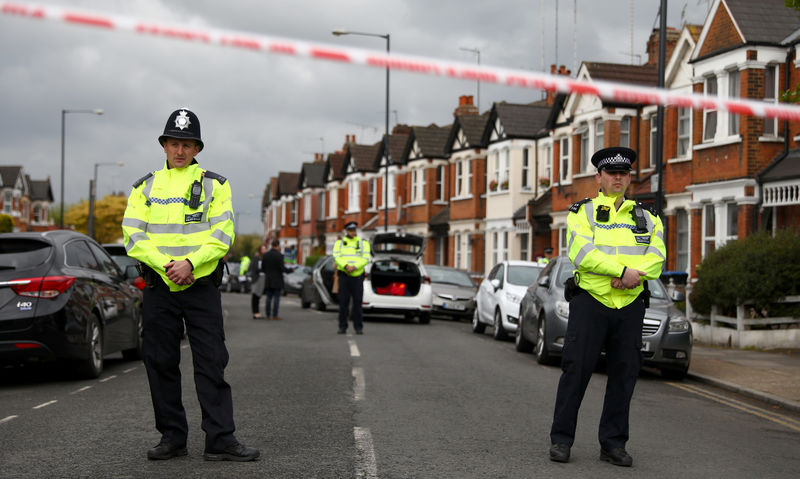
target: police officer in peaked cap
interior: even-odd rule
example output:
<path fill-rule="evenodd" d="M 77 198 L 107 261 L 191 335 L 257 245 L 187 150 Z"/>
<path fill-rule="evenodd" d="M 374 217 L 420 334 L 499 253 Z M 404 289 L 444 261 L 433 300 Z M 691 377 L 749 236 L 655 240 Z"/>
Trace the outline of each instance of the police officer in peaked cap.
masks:
<path fill-rule="evenodd" d="M 575 435 L 579 407 L 601 351 L 605 347 L 607 362 L 607 381 L 605 398 L 599 427 L 600 459 L 619 466 L 632 466 L 632 459 L 625 449 L 628 440 L 630 402 L 642 361 L 642 326 L 648 295 L 646 280 L 659 278 L 666 255 L 661 219 L 641 205 L 624 197 L 631 180 L 631 170 L 636 158 L 636 152 L 623 146 L 598 150 L 590 159 L 597 170 L 595 179 L 600 189 L 596 197 L 579 201 L 570 207 L 567 219 L 568 255 L 577 270 L 566 286 L 565 297 L 569 302 L 569 318 L 562 354 L 562 374 L 559 381 L 551 433 L 550 460 L 568 463 Z"/>
<path fill-rule="evenodd" d="M 157 138 L 167 158 L 162 168 L 146 175 L 134 183 L 123 219 L 122 228 L 127 254 L 141 262 L 146 283 L 143 300 L 142 355 L 149 382 L 157 429 L 161 435 L 160 443 L 146 452 L 149 460 L 163 460 L 187 455 L 188 426 L 181 395 L 180 346 L 185 324 L 193 357 L 195 386 L 202 412 L 202 428 L 206 433 L 204 459 L 212 461 L 252 461 L 260 455 L 258 450 L 239 443 L 234 435 L 232 392 L 224 377 L 224 370 L 229 357 L 224 341 L 223 318 L 218 286 L 222 275 L 222 260 L 234 241 L 234 222 L 230 183 L 223 176 L 201 168 L 195 157 L 203 148 L 198 117 L 190 109 L 181 108 L 170 114 L 162 135 Z"/>
<path fill-rule="evenodd" d="M 339 325 L 338 334 L 345 334 L 348 326 L 348 316 L 350 312 L 350 303 L 352 299 L 352 320 L 356 334 L 363 334 L 362 307 L 364 271 L 370 259 L 371 247 L 368 241 L 357 236 L 357 222 L 352 221 L 345 224 L 345 237 L 336 241 L 333 250 L 333 255 L 336 266 L 339 286 L 338 296 L 339 304 Z"/>

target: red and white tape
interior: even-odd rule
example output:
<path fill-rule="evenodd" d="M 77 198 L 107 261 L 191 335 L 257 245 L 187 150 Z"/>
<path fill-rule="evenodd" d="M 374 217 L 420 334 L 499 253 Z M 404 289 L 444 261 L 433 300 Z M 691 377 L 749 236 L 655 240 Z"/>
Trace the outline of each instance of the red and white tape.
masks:
<path fill-rule="evenodd" d="M 610 101 L 657 105 L 671 105 L 688 108 L 721 110 L 744 115 L 800 121 L 800 105 L 772 103 L 740 99 L 725 99 L 693 93 L 680 93 L 664 89 L 601 81 L 582 81 L 559 75 L 447 61 L 425 57 L 393 54 L 364 49 L 344 47 L 321 43 L 311 43 L 300 40 L 225 30 L 196 28 L 190 26 L 158 23 L 122 16 L 43 5 L 0 1 L 0 13 L 25 18 L 50 20 L 78 25 L 133 32 L 137 34 L 183 40 L 202 44 L 243 49 L 257 52 L 279 54 L 396 70 L 517 87 L 597 96 Z"/>

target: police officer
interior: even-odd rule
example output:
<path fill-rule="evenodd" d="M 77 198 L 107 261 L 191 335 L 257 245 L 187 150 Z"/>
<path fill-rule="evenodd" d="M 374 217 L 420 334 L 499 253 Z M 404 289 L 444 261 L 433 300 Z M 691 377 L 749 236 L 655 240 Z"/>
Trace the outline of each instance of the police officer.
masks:
<path fill-rule="evenodd" d="M 134 184 L 129 198 L 122 225 L 127 254 L 142 263 L 148 286 L 144 291 L 143 308 L 142 354 L 150 386 L 157 430 L 162 434 L 159 444 L 146 452 L 149 460 L 160 460 L 187 455 L 188 426 L 181 397 L 180 344 L 185 325 L 192 351 L 195 383 L 202 414 L 202 427 L 206 434 L 204 458 L 211 461 L 249 461 L 259 457 L 259 451 L 239 443 L 235 437 L 231 388 L 223 377 L 229 357 L 225 344 L 220 294 L 217 286 L 222 273 L 220 261 L 228 251 L 234 239 L 234 225 L 230 185 L 224 177 L 200 167 L 194 157 L 203 149 L 198 118 L 192 111 L 182 107 L 170 115 L 163 133 L 158 139 L 166 155 L 166 163 L 162 169 L 149 173 Z"/>
<path fill-rule="evenodd" d="M 356 334 L 363 334 L 362 309 L 364 268 L 369 263 L 371 248 L 369 242 L 357 236 L 357 223 L 353 220 L 345 225 L 346 236 L 335 243 L 333 250 L 333 254 L 337 270 L 339 286 L 338 296 L 339 304 L 339 325 L 338 334 L 346 333 L 348 322 L 349 305 L 351 298 L 353 303 L 352 312 L 352 319 Z"/>
<path fill-rule="evenodd" d="M 659 278 L 666 254 L 661 219 L 635 202 L 625 198 L 624 194 L 631 181 L 631 166 L 636 160 L 636 153 L 628 148 L 615 147 L 598 150 L 590 160 L 597 169 L 596 182 L 601 186 L 597 197 L 572 204 L 567 221 L 568 255 L 576 269 L 574 294 L 569 304 L 569 319 L 562 356 L 562 374 L 559 382 L 551 431 L 550 460 L 567 463 L 574 439 L 579 407 L 601 351 L 605 347 L 607 362 L 607 381 L 605 399 L 599 427 L 600 459 L 619 466 L 632 466 L 632 457 L 624 450 L 628 439 L 630 401 L 641 364 L 642 327 L 647 291 L 643 286 L 643 280 Z"/>

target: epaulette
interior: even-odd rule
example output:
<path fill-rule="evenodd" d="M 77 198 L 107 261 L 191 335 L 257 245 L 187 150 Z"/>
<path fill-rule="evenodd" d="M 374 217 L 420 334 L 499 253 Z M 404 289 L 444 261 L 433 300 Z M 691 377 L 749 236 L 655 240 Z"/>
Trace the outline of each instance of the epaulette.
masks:
<path fill-rule="evenodd" d="M 145 181 L 154 175 L 153 174 L 151 171 L 150 173 L 149 173 L 142 177 L 133 184 L 133 188 L 137 188 L 139 186 Z"/>
<path fill-rule="evenodd" d="M 584 199 L 577 202 L 570 206 L 569 211 L 573 212 L 574 213 L 578 213 L 579 210 L 582 205 L 592 200 L 589 198 L 584 198 Z"/>
<path fill-rule="evenodd" d="M 204 174 L 205 177 L 217 180 L 220 184 L 224 184 L 227 180 L 226 178 L 218 174 L 208 170 L 206 170 Z"/>
<path fill-rule="evenodd" d="M 637 205 L 651 213 L 654 216 L 658 216 L 655 210 L 653 205 L 644 204 L 638 201 L 637 200 L 636 205 Z"/>

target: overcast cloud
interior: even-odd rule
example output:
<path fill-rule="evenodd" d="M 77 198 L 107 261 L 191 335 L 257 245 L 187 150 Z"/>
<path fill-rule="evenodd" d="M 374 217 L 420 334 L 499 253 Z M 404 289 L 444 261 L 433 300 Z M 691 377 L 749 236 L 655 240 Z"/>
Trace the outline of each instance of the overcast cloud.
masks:
<path fill-rule="evenodd" d="M 262 54 L 66 24 L 0 15 L 0 165 L 22 165 L 34 180 L 50 177 L 56 202 L 60 197 L 61 109 L 103 108 L 105 115 L 68 114 L 66 124 L 66 204 L 85 199 L 95 163 L 123 161 L 124 167 L 100 166 L 98 196 L 117 191 L 129 193 L 131 184 L 147 172 L 162 167 L 164 155 L 157 141 L 171 110 L 189 106 L 200 118 L 205 149 L 197 158 L 202 166 L 230 178 L 239 233 L 260 233 L 259 204 L 267 180 L 281 171 L 296 172 L 318 152 L 329 153 L 341 147 L 347 134 L 355 134 L 359 143 L 375 143 L 384 131 L 385 74 L 383 70 Z M 555 62 L 573 69 L 573 5 L 577 3 L 577 60 L 631 63 L 631 0 L 562 0 L 558 2 L 558 62 L 555 57 L 555 0 L 518 0 L 492 2 L 468 0 L 342 0 L 330 1 L 180 0 L 105 0 L 53 1 L 47 3 L 162 22 L 241 31 L 379 50 L 386 49 L 383 39 L 354 36 L 333 37 L 330 32 L 337 28 L 391 35 L 391 52 L 462 61 L 476 61 L 476 56 L 459 48 L 479 48 L 482 65 L 538 70 Z M 391 75 L 391 126 L 398 122 L 411 125 L 450 124 L 459 95 L 476 93 L 476 83 L 397 72 Z M 645 41 L 656 22 L 659 0 L 634 0 L 634 63 L 646 60 Z M 495 101 L 530 102 L 542 98 L 542 92 L 481 84 L 479 105 L 483 113 Z M 669 1 L 668 26 L 680 28 L 684 6 L 686 22 L 702 24 L 709 4 L 705 0 Z"/>

